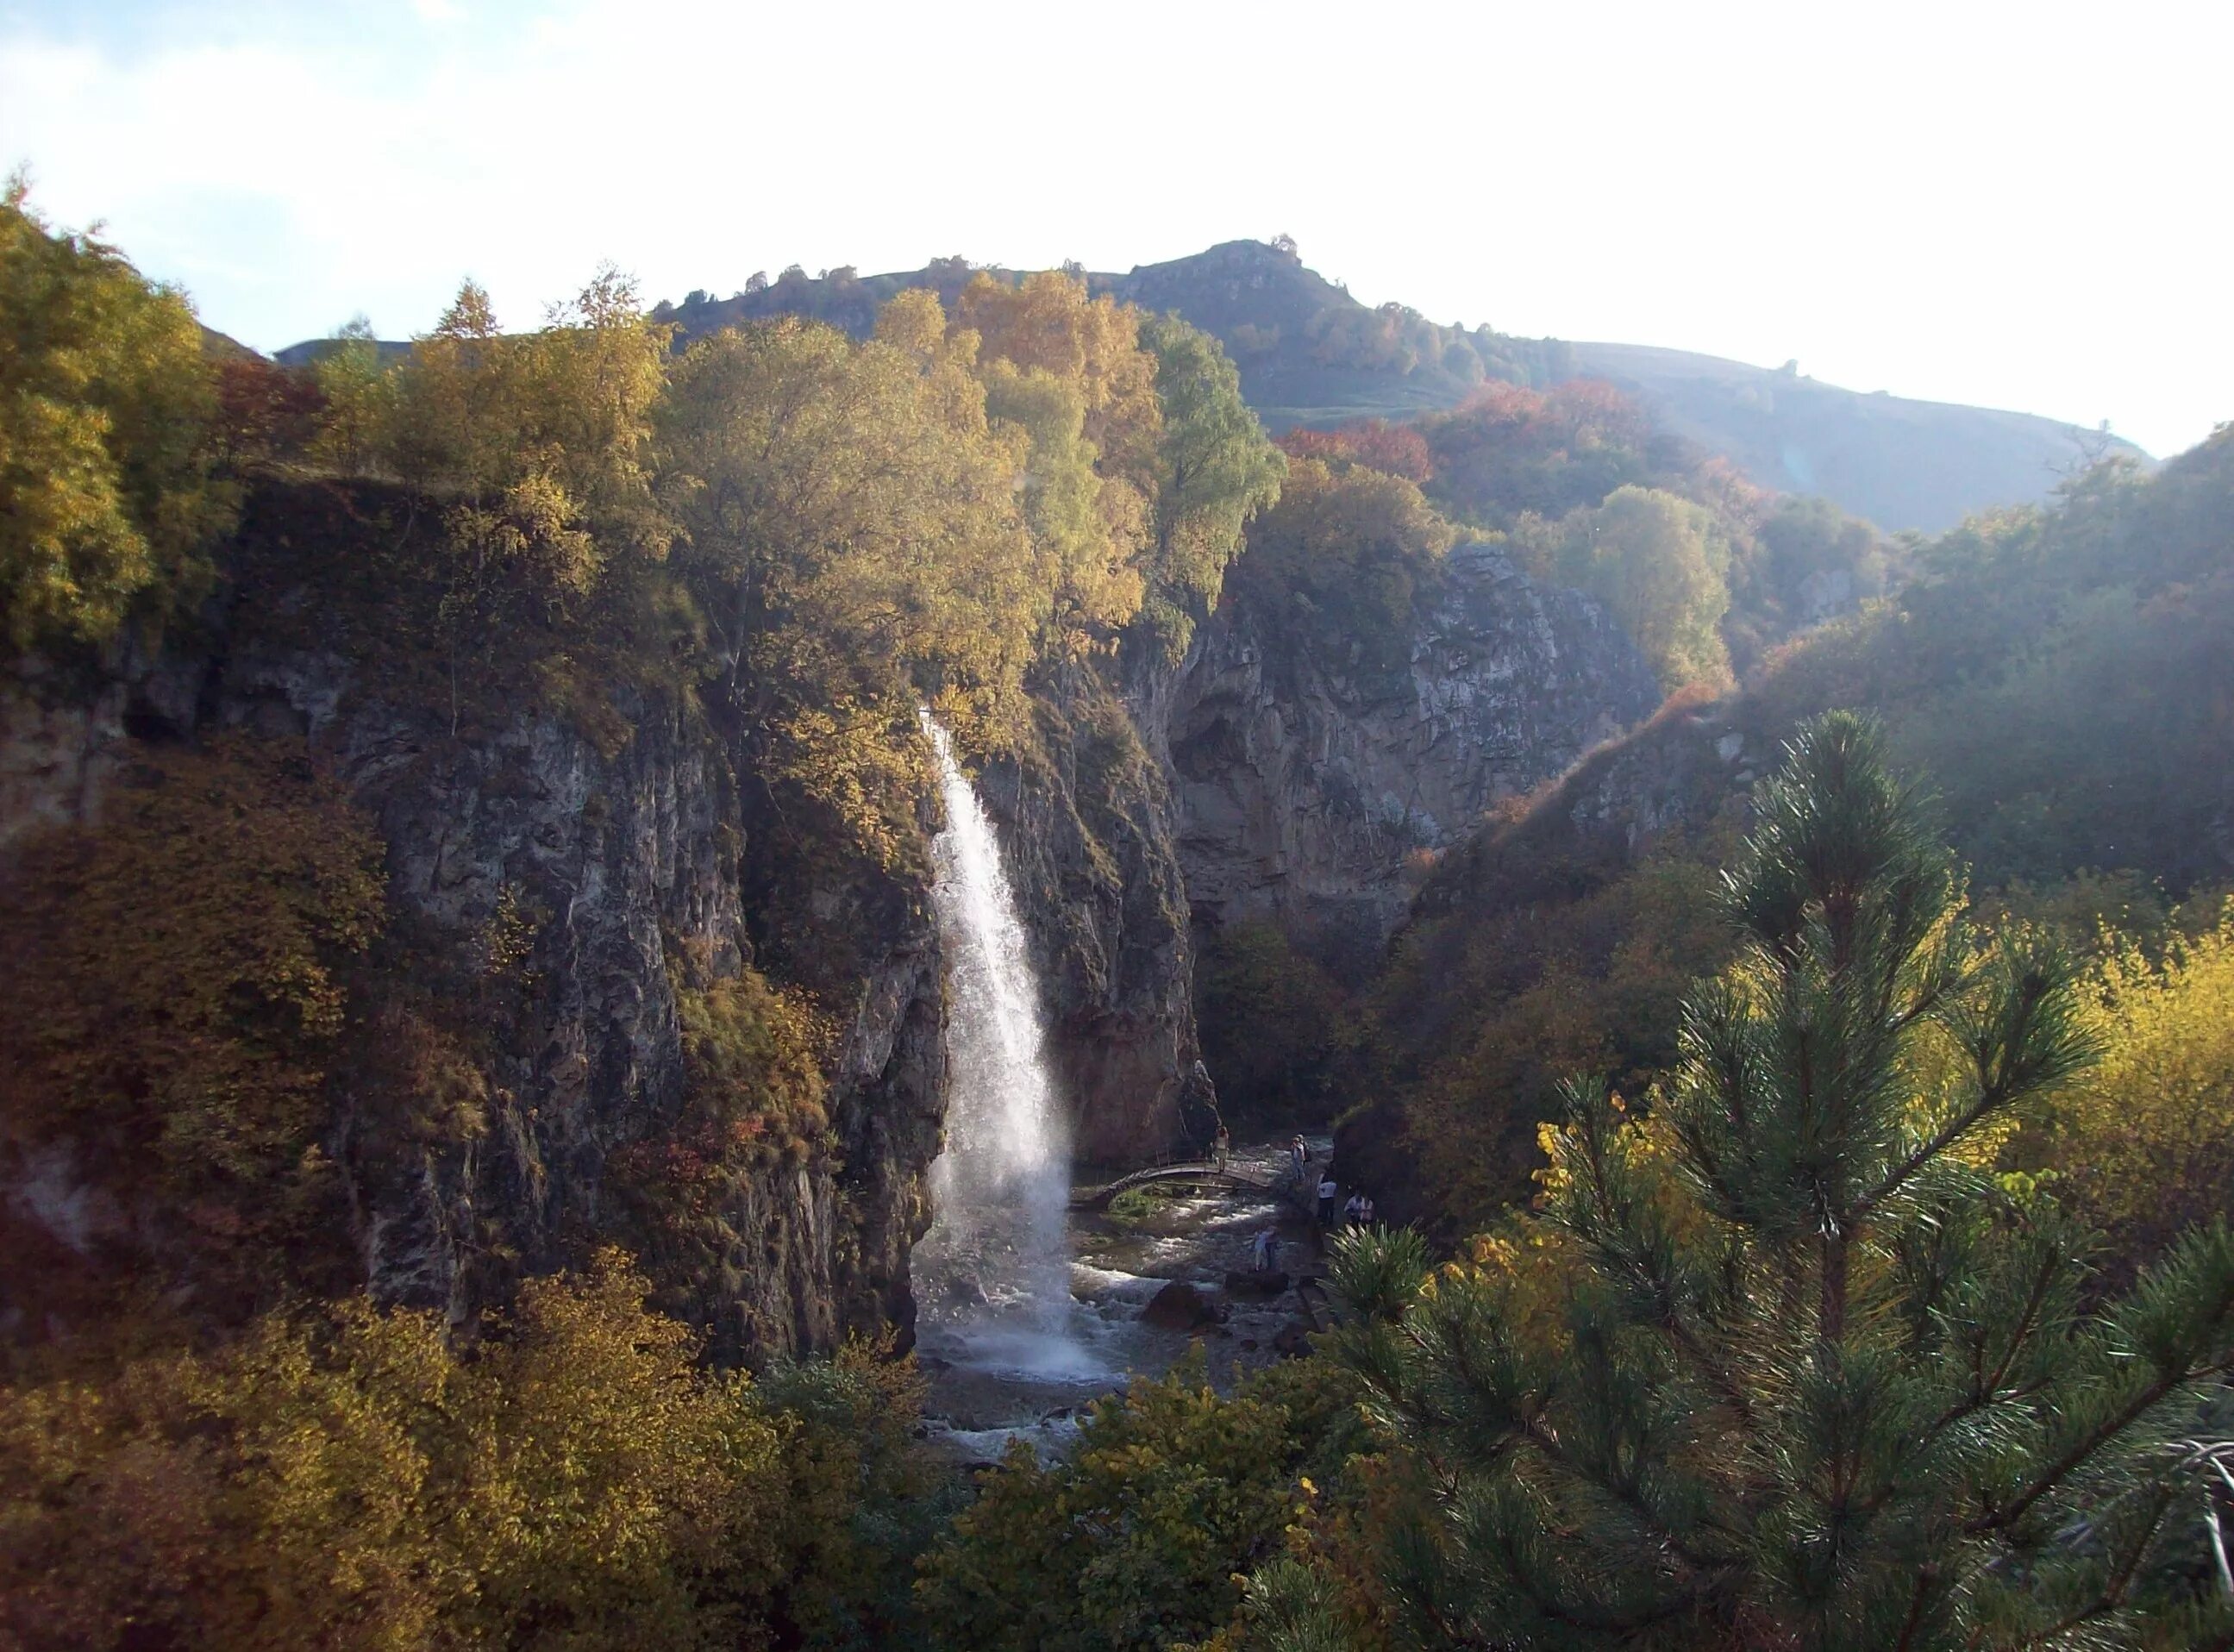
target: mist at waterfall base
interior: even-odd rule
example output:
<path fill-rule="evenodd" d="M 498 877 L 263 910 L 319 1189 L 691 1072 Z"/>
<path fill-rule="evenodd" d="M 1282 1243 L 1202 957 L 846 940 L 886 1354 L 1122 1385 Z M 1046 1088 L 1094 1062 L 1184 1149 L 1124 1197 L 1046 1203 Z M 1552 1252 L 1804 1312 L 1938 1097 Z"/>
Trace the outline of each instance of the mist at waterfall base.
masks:
<path fill-rule="evenodd" d="M 947 825 L 933 841 L 935 908 L 947 964 L 949 1097 L 944 1150 L 931 1170 L 934 1224 L 914 1254 L 919 1335 L 927 1351 L 950 1363 L 1027 1378 L 1107 1381 L 1114 1373 L 1088 1348 L 1071 1288 L 1067 1219 L 1070 1183 L 1067 1127 L 1046 1059 L 1044 1016 L 1038 983 L 991 822 L 954 756 L 950 736 L 925 711 L 921 722 L 937 760 Z"/>
<path fill-rule="evenodd" d="M 1125 1384 L 1130 1374 L 1159 1374 L 1200 1345 L 1189 1333 L 1150 1326 L 1142 1316 L 1149 1300 L 1176 1278 L 1214 1292 L 1230 1271 L 1249 1267 L 1254 1235 L 1291 1217 L 1275 1195 L 1225 1195 L 1168 1202 L 1165 1232 L 1115 1231 L 1106 1217 L 1070 1219 L 1068 1142 L 1062 1103 L 1048 1067 L 1042 999 L 999 845 L 980 800 L 956 762 L 948 735 L 924 713 L 922 725 L 937 761 L 948 826 L 934 840 L 934 902 L 947 969 L 949 1096 L 944 1149 L 931 1168 L 934 1224 L 913 1254 L 918 1346 L 929 1381 L 925 1438 L 958 1462 L 985 1465 L 1021 1440 L 1044 1456 L 1068 1449 L 1088 1403 Z M 1211 1338 L 1206 1374 L 1229 1388 L 1244 1365 L 1264 1362 L 1289 1310 L 1268 1303 L 1237 1305 Z M 1259 1181 L 1267 1186 L 1287 1151 L 1284 1140 L 1263 1143 Z"/>

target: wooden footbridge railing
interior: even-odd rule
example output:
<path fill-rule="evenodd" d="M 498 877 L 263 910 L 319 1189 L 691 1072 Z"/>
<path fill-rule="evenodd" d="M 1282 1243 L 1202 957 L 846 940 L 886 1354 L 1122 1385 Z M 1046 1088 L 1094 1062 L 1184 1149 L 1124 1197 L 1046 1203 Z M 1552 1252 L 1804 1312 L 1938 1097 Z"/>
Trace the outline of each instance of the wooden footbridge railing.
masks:
<path fill-rule="evenodd" d="M 1071 1199 L 1072 1208 L 1083 1211 L 1104 1211 L 1116 1196 L 1132 1188 L 1156 1182 L 1185 1181 L 1230 1189 L 1258 1192 L 1274 1192 L 1275 1184 L 1229 1168 L 1222 1170 L 1210 1161 L 1186 1161 L 1148 1166 L 1105 1185 L 1074 1189 Z"/>
<path fill-rule="evenodd" d="M 1188 1182 L 1233 1191 L 1270 1193 L 1290 1201 L 1307 1215 L 1314 1211 L 1311 1190 L 1302 1184 L 1292 1172 L 1284 1172 L 1269 1178 L 1231 1166 L 1222 1170 L 1208 1160 L 1163 1161 L 1144 1166 L 1107 1184 L 1075 1188 L 1069 1203 L 1075 1211 L 1103 1211 L 1115 1197 L 1131 1188 L 1158 1182 Z"/>

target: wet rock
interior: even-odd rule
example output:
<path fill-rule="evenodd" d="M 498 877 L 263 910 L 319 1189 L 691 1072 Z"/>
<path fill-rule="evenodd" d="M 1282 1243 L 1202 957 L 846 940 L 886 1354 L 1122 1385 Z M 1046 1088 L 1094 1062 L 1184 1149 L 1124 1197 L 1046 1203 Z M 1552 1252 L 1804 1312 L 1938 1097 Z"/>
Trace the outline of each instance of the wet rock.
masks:
<path fill-rule="evenodd" d="M 956 1277 L 947 1283 L 944 1294 L 950 1304 L 959 1306 L 984 1306 L 988 1300 L 983 1289 L 975 1280 L 965 1277 Z"/>
<path fill-rule="evenodd" d="M 1274 1337 L 1272 1346 L 1275 1351 L 1284 1358 L 1301 1358 L 1311 1352 L 1310 1339 L 1314 1333 L 1314 1327 L 1308 1320 L 1296 1319 L 1283 1326 Z"/>
<path fill-rule="evenodd" d="M 1174 1281 L 1164 1286 L 1147 1303 L 1141 1315 L 1142 1322 L 1159 1329 L 1185 1332 L 1216 1324 L 1218 1317 L 1212 1302 L 1192 1284 L 1185 1281 Z"/>
<path fill-rule="evenodd" d="M 1105 673 L 1084 667 L 1058 670 L 1039 686 L 1042 734 L 1036 750 L 987 763 L 977 788 L 999 829 L 1008 872 L 1031 942 L 1048 1013 L 1048 1054 L 1071 1110 L 1075 1148 L 1087 1161 L 1131 1161 L 1214 1131 L 1217 1109 L 1212 1075 L 1198 1063 L 1186 892 L 1176 847 L 1176 814 L 1160 752 L 1159 702 L 1168 668 L 1121 690 Z"/>
<path fill-rule="evenodd" d="M 1290 1277 L 1283 1270 L 1230 1271 L 1225 1277 L 1225 1290 L 1229 1295 L 1270 1298 L 1279 1296 L 1290 1288 Z"/>

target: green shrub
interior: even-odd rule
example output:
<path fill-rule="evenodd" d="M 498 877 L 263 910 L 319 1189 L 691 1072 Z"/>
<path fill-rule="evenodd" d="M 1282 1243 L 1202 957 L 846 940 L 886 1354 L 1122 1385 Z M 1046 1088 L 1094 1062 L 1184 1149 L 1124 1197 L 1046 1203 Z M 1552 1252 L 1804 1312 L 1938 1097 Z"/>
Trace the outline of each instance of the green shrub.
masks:
<path fill-rule="evenodd" d="M 1332 1485 L 1349 1456 L 1369 1444 L 1348 1378 L 1323 1361 L 1301 1360 L 1274 1368 L 1224 1399 L 1205 1384 L 1199 1365 L 1180 1367 L 1163 1380 L 1137 1380 L 1127 1394 L 1096 1403 L 1069 1454 L 1043 1465 L 1020 1442 L 1000 1466 L 980 1477 L 978 1498 L 924 1559 L 918 1589 L 927 1629 L 942 1647 L 1036 1652 L 1097 1652 L 1168 1647 L 1201 1639 L 1232 1621 L 1242 1596 L 1238 1575 L 1273 1557 L 1310 1497 L 1310 1484 Z"/>

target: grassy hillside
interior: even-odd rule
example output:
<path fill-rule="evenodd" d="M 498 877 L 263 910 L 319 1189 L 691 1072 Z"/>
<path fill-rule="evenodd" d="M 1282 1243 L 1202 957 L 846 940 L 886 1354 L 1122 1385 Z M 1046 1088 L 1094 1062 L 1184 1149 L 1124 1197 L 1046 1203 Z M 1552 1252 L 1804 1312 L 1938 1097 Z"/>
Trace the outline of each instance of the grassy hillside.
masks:
<path fill-rule="evenodd" d="M 1368 307 L 1310 269 L 1290 249 L 1245 240 L 1222 244 L 1197 255 L 1095 279 L 1145 310 L 1174 311 L 1220 339 L 1241 369 L 1244 395 L 1271 429 L 1325 425 L 1362 416 L 1399 418 L 1459 404 L 1487 382 L 1545 386 L 1573 372 L 1565 346 L 1557 341 L 1515 339 L 1481 327 L 1440 326 L 1398 303 Z"/>

